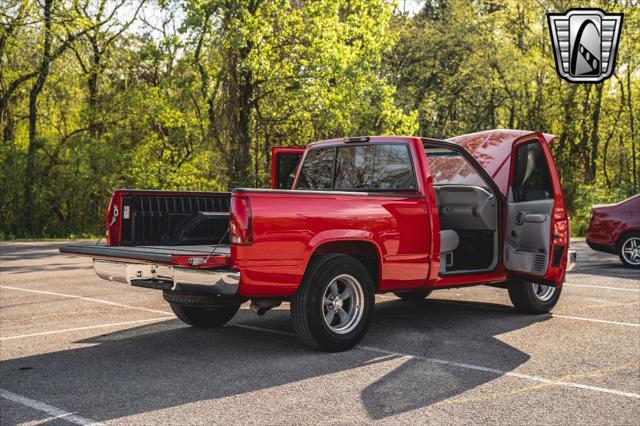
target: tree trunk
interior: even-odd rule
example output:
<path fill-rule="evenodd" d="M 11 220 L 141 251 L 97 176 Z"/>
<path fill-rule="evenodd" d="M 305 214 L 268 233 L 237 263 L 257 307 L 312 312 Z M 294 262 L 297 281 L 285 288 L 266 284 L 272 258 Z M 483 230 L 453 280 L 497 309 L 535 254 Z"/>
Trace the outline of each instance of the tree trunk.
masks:
<path fill-rule="evenodd" d="M 248 70 L 238 71 L 236 67 L 236 72 L 240 74 L 237 83 L 237 114 L 233 114 L 235 121 L 232 126 L 233 132 L 231 138 L 233 145 L 231 151 L 231 167 L 229 175 L 230 181 L 230 189 L 235 187 L 247 185 L 251 183 L 250 158 L 250 149 L 252 141 L 250 129 L 250 123 L 253 92 L 252 73 Z M 244 66 L 249 48 L 246 53 L 241 53 L 240 58 L 241 62 Z"/>
<path fill-rule="evenodd" d="M 89 134 L 96 139 L 100 131 L 98 124 L 98 81 L 101 70 L 101 55 L 97 46 L 94 43 L 93 50 L 94 48 L 92 63 L 87 81 L 88 89 L 88 101 L 89 113 L 88 122 Z"/>
<path fill-rule="evenodd" d="M 631 67 L 629 63 L 627 67 L 627 103 L 629 115 L 629 122 L 631 134 L 631 143 L 632 147 L 631 158 L 632 172 L 633 192 L 638 194 L 638 176 L 637 161 L 638 151 L 636 143 L 636 137 L 634 119 L 634 110 L 632 107 Z"/>
<path fill-rule="evenodd" d="M 253 181 L 252 177 L 250 152 L 252 144 L 251 125 L 251 117 L 254 106 L 254 87 L 253 74 L 248 64 L 249 56 L 253 48 L 252 40 L 248 38 L 240 48 L 229 47 L 227 53 L 227 74 L 225 78 L 225 91 L 227 95 L 227 117 L 229 121 L 226 127 L 229 131 L 228 137 L 231 144 L 229 151 L 228 173 L 229 179 L 229 189 L 250 185 Z M 260 1 L 249 1 L 247 11 L 252 15 L 256 13 Z"/>
<path fill-rule="evenodd" d="M 585 180 L 587 184 L 591 184 L 595 183 L 597 176 L 597 162 L 600 138 L 599 135 L 599 127 L 602 95 L 604 84 L 600 83 L 596 92 L 596 99 L 592 116 L 592 126 L 590 140 L 590 153 L 589 151 L 590 158 L 587 164 L 588 168 L 586 172 Z"/>
<path fill-rule="evenodd" d="M 49 73 L 49 69 L 51 58 L 51 47 L 52 35 L 51 31 L 52 23 L 52 7 L 54 0 L 45 0 L 43 13 L 44 15 L 44 40 L 42 57 L 39 65 L 37 78 L 30 92 L 29 99 L 29 115 L 28 148 L 25 173 L 24 222 L 24 229 L 25 233 L 36 234 L 40 231 L 35 229 L 34 216 L 35 205 L 34 198 L 34 189 L 36 182 L 36 163 L 35 165 L 37 146 L 37 103 L 38 97 L 43 88 Z"/>

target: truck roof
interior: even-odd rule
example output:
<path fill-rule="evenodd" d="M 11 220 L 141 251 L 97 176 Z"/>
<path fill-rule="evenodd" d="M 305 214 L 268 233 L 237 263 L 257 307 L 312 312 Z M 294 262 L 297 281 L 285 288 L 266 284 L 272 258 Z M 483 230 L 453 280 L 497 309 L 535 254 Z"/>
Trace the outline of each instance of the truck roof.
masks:
<path fill-rule="evenodd" d="M 472 155 L 496 182 L 505 195 L 507 191 L 509 167 L 513 142 L 522 137 L 536 132 L 528 130 L 504 129 L 494 129 L 456 136 L 445 140 L 449 142 L 454 143 L 463 147 Z M 407 142 L 417 136 L 363 136 L 369 143 L 384 142 Z M 343 137 L 310 143 L 309 148 L 314 147 L 347 143 Z M 543 133 L 546 143 L 550 144 L 555 138 L 553 134 Z M 429 139 L 422 138 L 425 142 Z M 355 140 L 359 138 L 349 138 Z"/>

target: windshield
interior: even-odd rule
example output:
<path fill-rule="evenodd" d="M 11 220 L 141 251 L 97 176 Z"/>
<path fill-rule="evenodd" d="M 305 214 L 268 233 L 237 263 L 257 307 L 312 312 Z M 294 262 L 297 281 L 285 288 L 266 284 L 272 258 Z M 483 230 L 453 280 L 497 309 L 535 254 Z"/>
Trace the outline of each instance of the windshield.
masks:
<path fill-rule="evenodd" d="M 469 161 L 460 154 L 450 149 L 444 148 L 427 148 L 425 149 L 432 176 L 434 180 L 434 185 L 463 185 L 487 188 L 489 187 Z"/>

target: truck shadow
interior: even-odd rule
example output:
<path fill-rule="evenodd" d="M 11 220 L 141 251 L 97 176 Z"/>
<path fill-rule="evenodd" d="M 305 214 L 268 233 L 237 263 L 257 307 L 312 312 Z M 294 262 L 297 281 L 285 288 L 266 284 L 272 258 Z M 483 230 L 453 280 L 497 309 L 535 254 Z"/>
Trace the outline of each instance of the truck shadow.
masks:
<path fill-rule="evenodd" d="M 288 311 L 274 311 L 261 318 L 243 309 L 234 320 L 237 325 L 215 330 L 200 330 L 186 327 L 175 319 L 124 330 L 74 342 L 82 347 L 9 360 L 0 363 L 0 372 L 5 389 L 62 407 L 99 421 L 105 421 L 190 403 L 246 394 L 254 391 L 279 388 L 314 378 L 313 384 L 296 384 L 296 399 L 301 403 L 328 404 L 363 404 L 371 419 L 380 419 L 447 400 L 496 379 L 502 373 L 482 371 L 432 361 L 438 359 L 512 371 L 529 359 L 528 355 L 495 337 L 544 320 L 549 316 L 534 317 L 518 315 L 504 307 L 495 311 L 491 305 L 475 303 L 453 305 L 440 299 L 416 304 L 397 301 L 377 303 L 375 322 L 364 342 L 357 348 L 343 353 L 331 354 L 312 351 L 303 347 L 292 333 Z M 344 388 L 335 387 L 335 383 L 343 383 L 345 372 L 350 380 Z M 272 394 L 263 394 L 263 398 L 277 400 L 282 391 Z M 281 411 L 282 407 L 273 407 L 274 413 Z M 257 327 L 276 331 L 266 332 Z"/>
<path fill-rule="evenodd" d="M 548 319 L 549 315 L 537 316 L 527 316 L 516 313 L 512 308 L 495 304 L 428 299 L 418 303 L 409 303 L 398 300 L 377 304 L 376 321 L 367 340 L 367 344 L 387 350 L 400 352 L 411 356 L 397 367 L 366 387 L 362 392 L 362 399 L 370 417 L 378 419 L 427 406 L 446 400 L 453 399 L 466 392 L 500 377 L 501 373 L 481 370 L 492 369 L 509 373 L 530 359 L 529 355 L 505 343 L 496 337 Z M 464 364 L 468 367 L 462 367 L 454 363 Z"/>

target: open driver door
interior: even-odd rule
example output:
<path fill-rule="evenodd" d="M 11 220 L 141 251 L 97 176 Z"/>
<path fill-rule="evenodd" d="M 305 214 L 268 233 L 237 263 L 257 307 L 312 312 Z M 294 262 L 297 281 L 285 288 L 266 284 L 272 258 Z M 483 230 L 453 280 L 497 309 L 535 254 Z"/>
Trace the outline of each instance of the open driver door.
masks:
<path fill-rule="evenodd" d="M 566 208 L 558 173 L 554 163 L 544 134 L 538 132 L 527 135 L 515 141 L 512 147 L 510 178 L 506 204 L 504 258 L 505 267 L 510 274 L 548 285 L 559 286 L 563 283 L 566 270 L 569 244 L 569 226 Z"/>
<path fill-rule="evenodd" d="M 271 150 L 271 189 L 292 189 L 293 184 L 299 164 L 302 158 L 305 148 L 303 147 L 273 147 Z"/>

